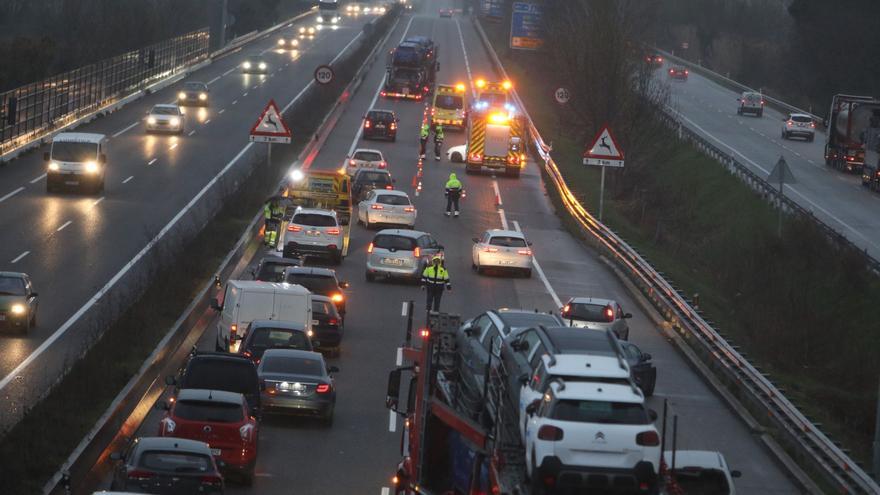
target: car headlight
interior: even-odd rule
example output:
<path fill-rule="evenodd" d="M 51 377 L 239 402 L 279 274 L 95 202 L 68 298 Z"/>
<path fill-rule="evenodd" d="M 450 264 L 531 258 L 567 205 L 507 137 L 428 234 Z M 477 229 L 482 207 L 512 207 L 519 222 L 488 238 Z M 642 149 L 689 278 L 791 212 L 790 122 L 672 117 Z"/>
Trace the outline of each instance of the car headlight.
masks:
<path fill-rule="evenodd" d="M 251 64 L 249 61 L 247 61 L 243 63 L 243 68 L 246 69 L 250 69 L 252 65 Z"/>
<path fill-rule="evenodd" d="M 317 22 L 321 23 L 324 22 L 324 18 L 322 16 L 318 16 L 317 18 Z"/>
<path fill-rule="evenodd" d="M 285 44 L 285 40 L 283 39 L 279 39 L 278 42 L 279 45 L 283 45 Z"/>
<path fill-rule="evenodd" d="M 310 26 L 308 30 L 309 34 L 314 34 L 315 32 L 315 28 Z"/>
<path fill-rule="evenodd" d="M 21 315 L 25 313 L 25 306 L 21 304 L 15 304 L 11 306 L 10 310 L 12 314 L 17 315 Z"/>
<path fill-rule="evenodd" d="M 176 127 L 180 125 L 180 119 L 176 117 L 172 117 L 169 122 L 171 126 Z"/>
<path fill-rule="evenodd" d="M 299 45 L 299 41 L 295 39 L 291 41 L 291 45 L 295 47 Z"/>
<path fill-rule="evenodd" d="M 290 178 L 295 182 L 299 182 L 303 180 L 304 179 L 304 175 L 302 171 L 298 169 L 294 169 L 290 174 Z"/>
<path fill-rule="evenodd" d="M 185 92 L 181 92 L 178 94 L 178 98 L 182 100 L 185 99 L 186 99 L 186 94 Z"/>
<path fill-rule="evenodd" d="M 306 28 L 304 27 L 300 27 L 299 29 L 299 33 L 302 34 L 304 34 L 306 32 Z"/>
<path fill-rule="evenodd" d="M 149 117 L 148 116 L 147 123 L 151 125 L 155 125 L 157 121 L 156 121 L 155 117 L 151 117 L 153 116 Z"/>
<path fill-rule="evenodd" d="M 266 63 L 261 62 L 258 67 L 262 70 L 265 70 L 267 67 Z"/>
<path fill-rule="evenodd" d="M 98 166 L 97 162 L 93 161 L 90 161 L 85 163 L 85 171 L 90 174 L 93 174 L 98 172 Z"/>
<path fill-rule="evenodd" d="M 331 20 L 331 23 L 335 23 L 334 24 L 338 22 L 338 18 L 334 16 Z"/>
<path fill-rule="evenodd" d="M 60 168 L 59 164 L 56 162 L 50 162 L 48 166 L 48 170 L 51 171 L 58 171 Z"/>
<path fill-rule="evenodd" d="M 203 101 L 207 100 L 207 94 L 205 93 L 201 93 L 199 94 L 199 98 L 202 102 Z"/>

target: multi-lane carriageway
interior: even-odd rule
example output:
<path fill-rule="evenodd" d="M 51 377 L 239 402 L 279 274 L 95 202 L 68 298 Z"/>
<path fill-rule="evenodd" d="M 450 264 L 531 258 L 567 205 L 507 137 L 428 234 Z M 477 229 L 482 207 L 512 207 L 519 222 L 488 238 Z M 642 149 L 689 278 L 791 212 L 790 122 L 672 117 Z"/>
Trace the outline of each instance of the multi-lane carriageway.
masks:
<path fill-rule="evenodd" d="M 654 323 L 604 264 L 566 232 L 546 197 L 537 166 L 531 162 L 520 180 L 465 175 L 462 164 L 428 161 L 424 167 L 423 191 L 417 198 L 409 185 L 417 167 L 418 127 L 424 108 L 421 103 L 383 100 L 376 95 L 385 73 L 383 65 L 376 63 L 312 165 L 316 169 L 336 170 L 353 147 L 360 145 L 378 148 L 385 154 L 399 187 L 412 195 L 419 212 L 418 229 L 431 232 L 443 243 L 454 289 L 444 296 L 443 310 L 469 317 L 487 308 L 518 307 L 556 310 L 561 300 L 573 295 L 594 295 L 617 299 L 632 315 L 630 339 L 652 355 L 659 371 L 656 395 L 648 401 L 658 411 L 666 398 L 673 412 L 679 415 L 679 447 L 721 450 L 733 468 L 744 471 L 736 486 L 742 493 L 789 494 L 800 492 L 757 440 L 757 433 L 748 429 L 658 332 Z M 399 459 L 400 433 L 390 433 L 384 397 L 387 372 L 394 366 L 396 350 L 402 339 L 401 301 L 414 299 L 420 309 L 425 295 L 412 285 L 366 282 L 363 278 L 366 248 L 374 233 L 353 225 L 350 253 L 338 270 L 340 279 L 350 281 L 345 335 L 340 356 L 330 361 L 342 370 L 336 375 L 338 396 L 334 426 L 329 430 L 307 419 L 266 419 L 262 425 L 256 480 L 253 487 L 229 485 L 228 492 L 270 494 L 389 493 L 390 478 Z M 430 11 L 401 18 L 388 41 L 387 50 L 408 35 L 428 35 L 439 44 L 440 81 L 451 82 L 497 77 L 471 22 L 468 18 L 439 19 L 433 9 L 444 5 L 438 1 Z M 521 228 L 534 243 L 535 274 L 531 279 L 477 276 L 470 268 L 471 237 L 487 228 Z M 394 109 L 402 120 L 397 143 L 359 141 L 362 116 L 373 106 Z M 460 219 L 443 217 L 443 185 L 450 171 L 458 172 L 468 192 Z M 159 412 L 154 411 L 146 418 L 138 434 L 153 435 L 158 430 Z M 213 327 L 210 323 L 198 346 L 212 351 Z M 449 132 L 446 146 L 464 143 L 463 135 Z M 315 41 L 340 46 L 345 42 L 327 37 Z M 496 193 L 502 202 L 496 207 Z"/>

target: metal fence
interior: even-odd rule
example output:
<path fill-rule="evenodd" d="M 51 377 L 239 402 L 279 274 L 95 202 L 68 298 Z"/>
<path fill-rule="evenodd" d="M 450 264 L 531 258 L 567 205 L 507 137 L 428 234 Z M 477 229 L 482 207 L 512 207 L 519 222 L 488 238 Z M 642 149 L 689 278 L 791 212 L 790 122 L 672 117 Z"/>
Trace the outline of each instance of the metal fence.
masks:
<path fill-rule="evenodd" d="M 145 88 L 158 81 L 208 57 L 209 53 L 209 32 L 206 27 L 141 49 L 135 50 L 5 92 L 0 95 L 0 156 L 45 134 L 74 121 L 83 116 Z"/>

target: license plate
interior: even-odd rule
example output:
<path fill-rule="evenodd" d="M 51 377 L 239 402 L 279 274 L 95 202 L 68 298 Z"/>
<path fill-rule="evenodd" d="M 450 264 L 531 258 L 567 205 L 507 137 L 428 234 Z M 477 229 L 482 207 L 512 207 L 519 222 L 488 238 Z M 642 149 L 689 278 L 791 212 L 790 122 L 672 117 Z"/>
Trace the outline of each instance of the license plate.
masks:
<path fill-rule="evenodd" d="M 221 449 L 216 449 L 212 448 L 211 451 L 212 455 L 215 456 L 220 456 L 221 454 Z"/>
<path fill-rule="evenodd" d="M 65 184 L 68 185 L 77 185 L 80 183 L 77 181 L 65 181 Z"/>
<path fill-rule="evenodd" d="M 378 124 L 377 126 L 376 124 L 376 129 L 384 129 L 385 127 L 385 125 Z"/>
<path fill-rule="evenodd" d="M 321 234 L 321 232 L 319 231 L 307 231 L 307 235 L 314 236 L 320 236 Z"/>
<path fill-rule="evenodd" d="M 507 260 L 502 260 L 501 259 L 500 264 L 504 265 L 508 265 L 513 264 L 513 261 Z"/>
<path fill-rule="evenodd" d="M 390 265 L 394 265 L 398 266 L 403 264 L 403 260 L 399 259 L 389 258 L 382 258 L 382 261 L 381 259 L 382 264 Z"/>
<path fill-rule="evenodd" d="M 319 320 L 317 320 L 313 319 L 312 322 L 313 325 L 319 325 Z"/>

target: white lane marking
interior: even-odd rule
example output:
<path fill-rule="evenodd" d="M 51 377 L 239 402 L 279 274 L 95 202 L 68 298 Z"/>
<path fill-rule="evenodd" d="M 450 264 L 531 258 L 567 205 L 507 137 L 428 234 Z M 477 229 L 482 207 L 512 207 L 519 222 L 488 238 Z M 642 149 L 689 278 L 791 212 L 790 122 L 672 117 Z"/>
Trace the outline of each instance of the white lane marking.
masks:
<path fill-rule="evenodd" d="M 11 259 L 11 264 L 15 264 L 16 263 L 25 257 L 31 252 L 29 251 L 24 251 L 24 252 L 12 260 Z"/>
<path fill-rule="evenodd" d="M 121 182 L 123 183 L 121 184 L 125 184 L 132 180 L 134 177 L 135 176 L 130 176 Z"/>
<path fill-rule="evenodd" d="M 386 487 L 382 487 L 380 494 L 381 495 L 390 495 L 390 488 Z"/>
<path fill-rule="evenodd" d="M 503 202 L 501 198 L 499 187 L 497 181 L 498 180 L 493 179 L 492 181 L 492 185 L 494 190 L 495 196 L 495 201 L 497 201 L 497 205 L 498 207 L 502 207 L 503 206 Z"/>
<path fill-rule="evenodd" d="M 408 312 L 408 303 L 407 301 L 403 301 L 402 304 L 402 308 L 401 315 L 402 317 L 406 317 Z"/>
<path fill-rule="evenodd" d="M 29 366 L 37 359 L 108 292 L 115 286 L 117 282 L 152 249 L 194 206 L 252 147 L 254 143 L 248 143 L 201 190 L 173 217 L 153 239 L 149 242 L 100 289 L 54 332 L 9 373 L 0 380 L 0 392 L 4 389 Z M 298 93 L 284 108 L 285 110 L 291 107 L 305 92 L 315 82 L 311 80 L 307 87 Z M 359 32 L 357 36 L 333 59 L 332 63 L 342 56 L 351 44 L 361 36 L 363 32 Z"/>
<path fill-rule="evenodd" d="M 807 159 L 807 161 L 811 164 L 815 164 L 815 162 L 811 159 Z"/>
<path fill-rule="evenodd" d="M 504 209 L 499 207 L 498 211 L 501 221 L 503 230 L 509 230 L 509 227 Z"/>
<path fill-rule="evenodd" d="M 69 220 L 56 229 L 56 232 L 59 232 L 64 229 L 72 223 L 73 222 Z"/>
<path fill-rule="evenodd" d="M 116 138 L 140 124 L 140 122 L 135 122 L 123 129 L 117 132 L 112 135 L 113 138 Z"/>
<path fill-rule="evenodd" d="M 157 160 L 157 158 L 153 158 L 146 164 L 149 166 L 153 165 Z"/>
<path fill-rule="evenodd" d="M 203 124 L 206 125 L 210 123 L 211 121 L 211 119 L 206 119 Z"/>
<path fill-rule="evenodd" d="M 253 86 L 252 89 L 257 89 L 259 85 L 260 84 L 257 84 Z"/>
<path fill-rule="evenodd" d="M 397 350 L 395 363 L 396 361 L 396 366 L 401 366 L 403 363 L 403 351 L 402 347 L 398 347 Z"/>
<path fill-rule="evenodd" d="M 218 112 L 218 116 L 220 114 L 223 114 L 225 111 L 225 107 L 224 109 L 220 109 Z"/>
<path fill-rule="evenodd" d="M 30 181 L 30 184 L 33 184 L 45 178 L 46 178 L 47 174 L 43 174 L 37 177 Z"/>
<path fill-rule="evenodd" d="M 473 97 L 476 97 L 476 92 L 474 86 L 473 86 L 471 70 L 469 65 L 469 61 L 466 48 L 464 43 L 463 36 L 458 19 L 456 19 L 455 22 L 457 28 L 462 51 L 469 83 Z"/>
<path fill-rule="evenodd" d="M 191 130 L 188 134 L 188 136 L 192 136 L 194 135 L 196 131 L 195 130 Z"/>
<path fill-rule="evenodd" d="M 175 149 L 178 145 L 178 143 L 173 143 L 169 146 L 169 150 L 171 150 Z"/>
<path fill-rule="evenodd" d="M 93 208 L 105 200 L 105 197 L 102 196 L 102 197 L 94 201 L 91 206 Z"/>
<path fill-rule="evenodd" d="M 210 85 L 214 83 L 220 79 L 224 75 L 220 75 L 212 79 L 205 84 Z"/>
<path fill-rule="evenodd" d="M 232 105 L 233 105 L 237 104 L 238 100 L 236 99 L 237 100 L 233 100 Z"/>
<path fill-rule="evenodd" d="M 533 254 L 532 261 L 536 271 L 556 305 L 557 309 L 563 306 L 560 299 L 547 278 L 537 259 Z M 513 222 L 516 232 L 522 232 L 518 221 L 514 220 Z"/>
<path fill-rule="evenodd" d="M 15 195 L 25 189 L 23 186 L 22 186 L 5 195 L 1 197 L 0 198 L 0 202 L 2 202 L 11 197 Z"/>
<path fill-rule="evenodd" d="M 820 211 L 851 232 L 859 237 L 875 248 L 880 248 L 880 245 L 870 240 L 863 234 L 824 208 L 813 201 L 790 185 L 786 184 L 785 187 L 808 203 L 813 207 Z M 692 120 L 677 110 L 670 108 L 670 110 L 686 121 L 692 126 L 702 133 L 731 151 L 765 174 L 769 175 L 769 171 L 734 148 L 707 131 Z M 777 141 L 773 140 L 774 144 Z"/>
<path fill-rule="evenodd" d="M 243 94 L 243 98 L 244 97 L 248 96 L 249 92 L 244 92 Z"/>
<path fill-rule="evenodd" d="M 389 410 L 389 424 L 388 426 L 389 432 L 396 432 L 397 417 L 397 413 L 393 410 Z"/>
<path fill-rule="evenodd" d="M 237 69 L 238 67 L 236 66 L 224 72 L 222 75 L 225 76 L 231 73 Z"/>
<path fill-rule="evenodd" d="M 351 157 L 361 137 L 363 130 L 363 126 L 360 124 L 346 156 Z M 380 81 L 379 85 L 375 91 L 373 98 L 368 108 L 368 109 L 372 109 L 375 105 L 385 81 L 384 78 Z M 411 17 L 408 22 L 405 30 L 398 43 L 399 45 L 405 39 L 415 17 Z"/>

